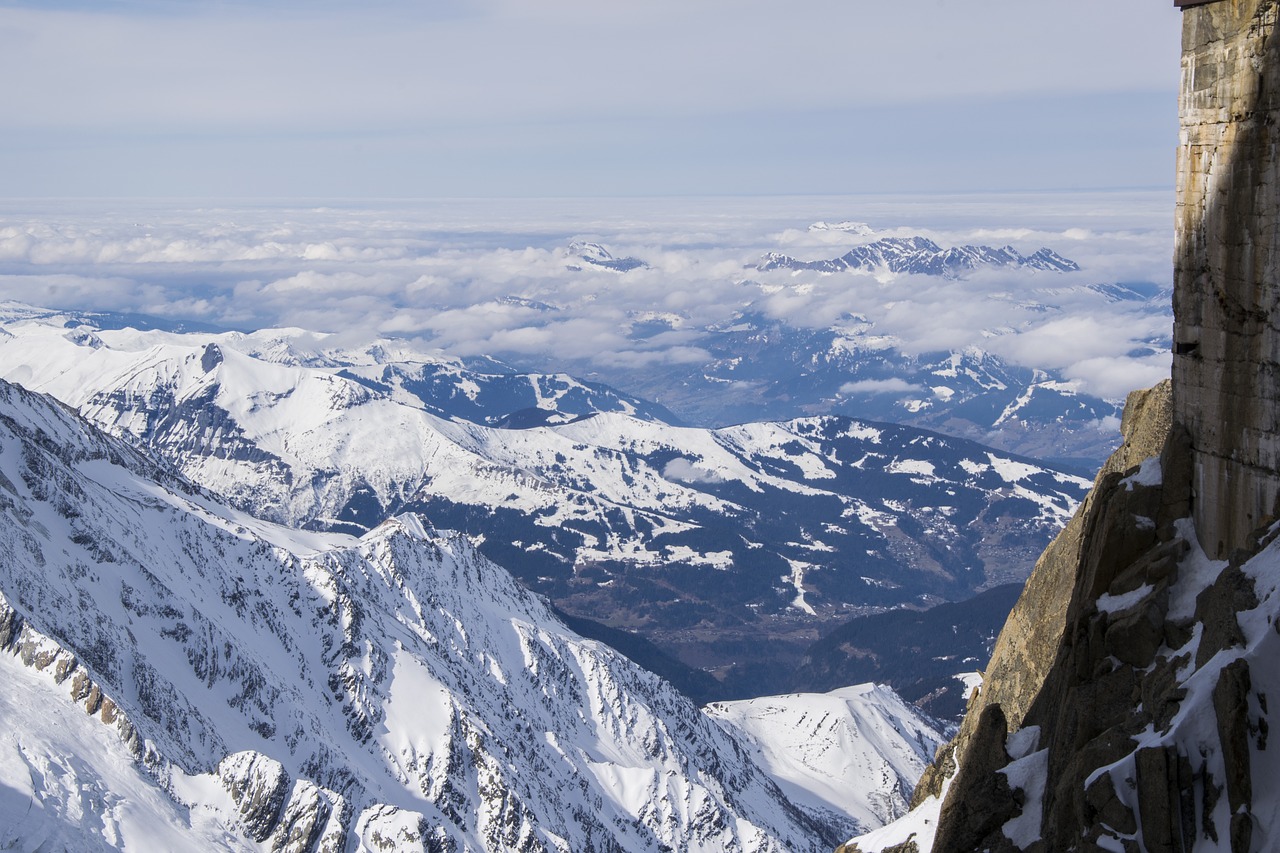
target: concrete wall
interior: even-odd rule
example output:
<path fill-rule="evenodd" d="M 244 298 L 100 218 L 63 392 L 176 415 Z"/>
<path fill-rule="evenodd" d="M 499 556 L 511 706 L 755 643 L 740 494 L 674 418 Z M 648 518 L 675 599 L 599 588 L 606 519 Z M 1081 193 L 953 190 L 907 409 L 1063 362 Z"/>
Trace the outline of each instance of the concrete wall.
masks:
<path fill-rule="evenodd" d="M 1228 0 L 1185 10 L 1184 19 L 1175 268 L 1173 389 L 1175 419 L 1188 427 L 1193 442 L 1194 510 L 1202 546 L 1212 556 L 1225 556 L 1234 548 L 1244 546 L 1252 530 L 1276 518 L 1280 493 L 1280 242 L 1280 59 L 1276 34 L 1277 0 Z"/>

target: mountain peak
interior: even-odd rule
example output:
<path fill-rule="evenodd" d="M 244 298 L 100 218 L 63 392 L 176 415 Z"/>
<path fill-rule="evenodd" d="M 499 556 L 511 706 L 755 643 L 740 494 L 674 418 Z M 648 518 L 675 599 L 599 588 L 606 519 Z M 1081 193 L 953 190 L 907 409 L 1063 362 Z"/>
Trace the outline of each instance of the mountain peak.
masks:
<path fill-rule="evenodd" d="M 650 266 L 643 260 L 632 257 L 617 258 L 601 244 L 587 241 L 573 241 L 565 250 L 571 261 L 568 268 L 580 270 L 579 261 L 592 267 L 619 273 L 625 273 L 637 269 L 646 269 Z"/>
<path fill-rule="evenodd" d="M 967 245 L 944 248 L 924 236 L 907 237 L 888 237 L 853 248 L 839 258 L 815 261 L 803 261 L 775 252 L 768 253 L 756 264 L 756 270 L 764 272 L 779 269 L 828 273 L 851 272 L 934 275 L 950 278 L 957 278 L 981 268 L 1006 268 L 1036 271 L 1071 272 L 1079 270 L 1079 265 L 1044 247 L 1026 257 L 1010 246 L 1001 248 Z"/>

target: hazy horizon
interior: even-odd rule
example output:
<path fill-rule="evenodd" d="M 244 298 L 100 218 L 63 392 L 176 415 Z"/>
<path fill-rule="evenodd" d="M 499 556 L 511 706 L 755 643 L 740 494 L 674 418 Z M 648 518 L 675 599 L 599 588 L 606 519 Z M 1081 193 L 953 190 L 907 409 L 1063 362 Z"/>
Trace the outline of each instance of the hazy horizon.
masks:
<path fill-rule="evenodd" d="M 506 357 L 548 369 L 570 369 L 583 358 L 601 365 L 693 364 L 711 357 L 699 346 L 700 331 L 749 310 L 798 328 L 830 328 L 860 317 L 907 352 L 980 347 L 1024 366 L 1059 370 L 1091 392 L 1113 398 L 1168 375 L 1167 347 L 1151 345 L 1167 337 L 1172 320 L 1134 304 L 1116 303 L 1087 286 L 1139 282 L 1166 289 L 1172 283 L 1172 190 L 1118 192 L 653 199 L 472 199 L 310 206 L 266 203 L 190 207 L 165 201 L 24 204 L 0 200 L 0 297 L 58 309 L 135 312 L 243 330 L 287 326 L 340 334 L 352 343 L 393 336 L 453 355 Z M 902 236 L 926 236 L 941 245 L 1011 245 L 1027 254 L 1045 245 L 1082 265 L 1081 271 L 1062 275 L 988 268 L 954 280 L 932 276 L 761 272 L 754 267 L 766 252 L 779 251 L 810 261 L 837 257 L 859 242 Z M 637 256 L 649 266 L 623 275 L 600 269 L 573 269 L 566 247 L 574 240 L 597 241 L 618 257 Z M 631 331 L 637 318 L 653 314 L 674 325 L 660 336 L 637 338 Z M 870 236 L 809 228 L 817 221 L 868 223 Z M 1038 304 L 1052 291 L 1053 312 Z"/>

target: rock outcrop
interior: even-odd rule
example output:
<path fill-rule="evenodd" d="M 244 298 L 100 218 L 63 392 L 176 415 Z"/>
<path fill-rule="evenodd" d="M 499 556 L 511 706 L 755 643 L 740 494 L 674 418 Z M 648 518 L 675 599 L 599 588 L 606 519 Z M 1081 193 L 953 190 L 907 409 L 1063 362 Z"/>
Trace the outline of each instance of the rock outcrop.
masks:
<path fill-rule="evenodd" d="M 999 639 L 982 688 L 972 699 L 960 732 L 939 754 L 912 797 L 930 831 L 910 838 L 880 831 L 872 844 L 856 838 L 844 851 L 989 851 L 1272 849 L 1280 804 L 1255 792 L 1272 790 L 1280 775 L 1267 770 L 1267 696 L 1280 689 L 1275 661 L 1280 646 L 1280 526 L 1259 529 L 1228 560 L 1212 561 L 1199 547 L 1192 519 L 1192 446 L 1186 429 L 1171 420 L 1172 402 L 1168 383 L 1130 396 L 1124 445 L 1104 468 L 1087 503 L 1043 556 Z"/>

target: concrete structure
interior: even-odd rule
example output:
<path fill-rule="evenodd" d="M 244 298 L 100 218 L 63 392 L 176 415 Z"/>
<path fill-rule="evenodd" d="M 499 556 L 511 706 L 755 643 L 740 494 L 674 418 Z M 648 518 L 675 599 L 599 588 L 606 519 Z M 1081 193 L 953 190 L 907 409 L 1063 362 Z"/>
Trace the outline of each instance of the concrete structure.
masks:
<path fill-rule="evenodd" d="M 1280 516 L 1280 316 L 1280 63 L 1277 59 L 1277 0 L 1233 0 L 1200 4 L 1185 11 L 1181 91 L 1181 133 L 1178 161 L 1174 314 L 1174 419 L 1188 427 L 1193 445 L 1194 511 L 1202 547 L 1212 556 L 1223 557 L 1248 543 L 1250 532 Z"/>

